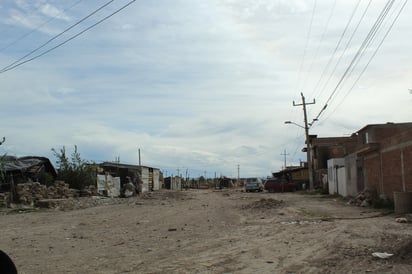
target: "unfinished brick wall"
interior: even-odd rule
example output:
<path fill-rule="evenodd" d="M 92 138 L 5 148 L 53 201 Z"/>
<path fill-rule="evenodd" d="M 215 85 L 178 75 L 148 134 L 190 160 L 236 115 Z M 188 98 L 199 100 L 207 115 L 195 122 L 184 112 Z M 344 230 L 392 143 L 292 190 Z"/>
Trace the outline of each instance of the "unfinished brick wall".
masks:
<path fill-rule="evenodd" d="M 403 149 L 403 157 L 404 173 L 405 185 L 406 191 L 412 191 L 412 145 L 409 146 Z"/>
<path fill-rule="evenodd" d="M 379 154 L 375 154 L 372 156 L 370 156 L 364 159 L 365 179 L 366 185 L 368 188 L 376 190 L 378 193 L 381 191 L 380 182 L 380 159 Z"/>
<path fill-rule="evenodd" d="M 369 126 L 359 132 L 362 136 L 368 133 L 368 141 L 372 143 L 377 143 L 386 144 L 391 141 L 394 145 L 400 143 L 395 140 L 405 139 L 405 138 L 410 140 L 410 138 L 412 131 L 412 123 L 403 123 L 401 124 L 391 124 L 375 125 Z"/>
<path fill-rule="evenodd" d="M 382 169 L 383 189 L 383 193 L 389 198 L 393 197 L 393 192 L 398 191 L 403 191 L 402 178 L 402 173 L 401 154 L 400 149 L 390 151 L 381 153 L 382 161 Z"/>

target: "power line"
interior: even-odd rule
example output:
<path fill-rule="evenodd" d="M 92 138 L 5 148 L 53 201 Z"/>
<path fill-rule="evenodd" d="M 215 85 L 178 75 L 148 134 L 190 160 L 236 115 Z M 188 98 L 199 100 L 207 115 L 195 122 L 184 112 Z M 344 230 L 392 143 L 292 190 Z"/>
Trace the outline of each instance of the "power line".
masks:
<path fill-rule="evenodd" d="M 327 80 L 324 84 L 318 96 L 320 97 L 326 88 L 331 79 L 340 63 L 355 35 L 369 8 L 372 1 L 373 0 L 369 0 L 369 2 L 366 7 L 359 20 L 352 34 L 346 44 L 344 49 L 339 57 L 339 58 L 334 67 Z"/>
<path fill-rule="evenodd" d="M 409 0 L 405 0 L 405 1 L 400 9 L 398 13 L 389 27 L 379 44 L 363 69 L 356 79 L 351 87 L 347 92 L 344 97 L 341 101 L 334 109 L 330 114 L 328 117 L 326 117 L 325 121 L 330 118 L 330 117 L 343 103 L 347 97 L 354 88 L 364 73 L 375 56 L 386 38 L 392 29 L 394 25 L 398 19 L 401 13 L 406 5 L 408 1 Z"/>
<path fill-rule="evenodd" d="M 88 15 L 58 34 L 53 37 L 38 47 L 28 53 L 14 62 L 12 63 L 0 70 L 0 74 L 14 68 L 29 61 L 34 60 L 32 59 L 19 63 L 21 61 L 36 52 L 44 47 L 73 28 L 92 16 L 113 2 L 114 2 L 114 0 L 110 0 L 110 1 L 100 7 Z M 17 66 L 14 65 L 18 64 L 17 65 Z"/>
<path fill-rule="evenodd" d="M 372 1 L 373 0 L 370 0 L 366 7 L 357 24 L 351 36 L 346 44 L 346 45 L 338 60 L 329 76 L 329 77 L 326 83 L 325 83 L 318 96 L 322 96 L 321 95 L 326 88 L 329 82 L 336 70 L 341 60 L 349 46 L 359 27 L 369 8 Z M 320 116 L 326 109 L 328 105 L 326 103 L 322 108 L 318 114 L 312 121 L 309 125 L 313 125 L 314 122 L 318 121 Z"/>
<path fill-rule="evenodd" d="M 349 65 L 326 101 L 323 108 L 317 116 L 316 119 L 318 119 L 325 110 L 331 101 L 333 97 L 336 93 L 343 83 L 351 73 L 368 46 L 374 38 L 381 25 L 383 21 L 386 17 L 393 4 L 394 0 L 388 0 L 388 1 L 378 17 L 370 31 L 368 33 L 355 55 L 351 61 Z"/>
<path fill-rule="evenodd" d="M 317 0 L 315 0 L 314 3 L 312 11 L 311 20 L 310 22 L 308 34 L 307 34 L 305 46 L 301 62 L 298 74 L 298 79 L 296 83 L 296 92 L 299 88 L 299 85 L 301 73 L 303 68 L 303 66 L 306 56 L 308 46 L 309 42 L 309 39 L 311 35 L 312 28 L 314 16 L 317 4 Z"/>
<path fill-rule="evenodd" d="M 313 58 L 307 74 L 305 79 L 303 83 L 303 86 L 305 86 L 308 79 L 311 71 L 316 60 L 319 52 L 320 46 L 322 43 L 324 39 L 326 33 L 328 29 L 330 21 L 334 13 L 334 12 L 336 5 L 336 0 L 334 0 L 332 8 L 326 23 L 323 31 Z"/>
<path fill-rule="evenodd" d="M 42 53 L 24 61 L 21 61 L 24 59 L 43 48 L 44 47 L 73 28 L 92 16 L 116 0 L 111 0 L 106 3 L 88 15 L 66 29 L 38 47 L 22 57 L 9 65 L 0 70 L 0 73 L 3 73 L 40 57 L 61 46 L 72 40 L 92 28 L 111 17 L 115 14 L 119 12 L 131 4 L 137 0 L 133 0 L 129 2 L 116 11 L 100 20 L 96 23 L 66 40 L 61 43 Z"/>
<path fill-rule="evenodd" d="M 343 82 L 347 79 L 352 72 L 354 68 L 374 38 L 382 23 L 384 19 L 385 19 L 395 0 L 389 0 L 385 6 L 381 13 L 378 17 L 375 23 L 364 40 L 360 47 L 347 68 L 339 81 L 327 100 L 325 104 L 326 106 L 330 102 L 337 91 L 341 86 Z"/>
<path fill-rule="evenodd" d="M 359 6 L 360 2 L 360 0 L 358 0 L 358 2 L 353 11 L 343 31 L 335 48 L 327 64 L 324 68 L 318 81 L 315 87 L 315 90 L 318 90 L 318 88 L 324 76 L 324 75 L 329 68 L 330 65 L 335 56 L 336 53 L 343 39 L 354 16 Z"/>
<path fill-rule="evenodd" d="M 29 14 L 36 10 L 37 10 L 41 9 L 38 7 L 37 9 L 34 4 L 33 7 L 30 9 L 29 10 L 25 10 L 27 14 L 28 12 Z M 6 33 L 5 27 L 4 29 L 0 31 L 0 36 L 2 36 L 5 31 Z M 21 3 L 17 5 L 20 9 L 21 7 Z M 21 0 L 20 2 L 22 2 Z"/>
<path fill-rule="evenodd" d="M 51 17 L 50 19 L 45 21 L 41 24 L 34 28 L 28 32 L 22 35 L 7 45 L 0 49 L 0 52 L 2 52 L 6 49 L 14 45 L 18 42 L 22 40 L 27 37 L 34 32 L 39 30 L 42 27 L 46 25 L 52 21 L 56 19 L 56 17 Z M 65 12 L 71 9 L 80 3 L 83 0 L 78 0 L 78 1 L 74 3 L 74 4 L 63 10 L 63 12 Z"/>

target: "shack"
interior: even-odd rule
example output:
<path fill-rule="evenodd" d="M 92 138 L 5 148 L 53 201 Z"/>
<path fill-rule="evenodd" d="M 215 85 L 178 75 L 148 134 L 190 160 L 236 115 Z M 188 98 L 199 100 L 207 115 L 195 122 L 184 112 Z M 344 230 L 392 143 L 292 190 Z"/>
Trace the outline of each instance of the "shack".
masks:
<path fill-rule="evenodd" d="M 161 186 L 162 174 L 159 169 L 151 167 L 145 166 L 133 165 L 114 162 L 104 162 L 98 166 L 102 169 L 102 173 L 111 175 L 113 177 L 120 177 L 120 182 L 121 186 L 127 183 L 127 177 L 133 177 L 137 174 L 139 175 L 143 183 L 142 186 L 142 192 L 146 192 L 160 190 Z"/>
<path fill-rule="evenodd" d="M 13 156 L 3 156 L 1 159 L 1 167 L 2 175 L 0 178 L 0 191 L 10 191 L 11 184 L 15 183 L 14 184 L 30 182 L 38 182 L 45 185 L 49 185 L 52 184 L 57 176 L 57 172 L 56 170 L 48 158 L 44 157 L 34 156 L 17 157 Z"/>

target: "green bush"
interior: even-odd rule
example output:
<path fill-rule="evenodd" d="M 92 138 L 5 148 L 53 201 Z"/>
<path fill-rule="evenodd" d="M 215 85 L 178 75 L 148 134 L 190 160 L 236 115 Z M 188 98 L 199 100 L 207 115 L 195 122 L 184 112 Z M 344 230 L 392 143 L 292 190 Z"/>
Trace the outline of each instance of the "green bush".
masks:
<path fill-rule="evenodd" d="M 94 185 L 96 182 L 96 166 L 93 164 L 81 158 L 80 154 L 77 149 L 77 147 L 75 144 L 75 148 L 69 159 L 66 154 L 66 150 L 64 146 L 58 151 L 52 148 L 54 155 L 57 159 L 58 171 L 57 180 L 61 180 L 68 184 L 70 188 L 77 189 L 81 190 L 90 185 Z"/>

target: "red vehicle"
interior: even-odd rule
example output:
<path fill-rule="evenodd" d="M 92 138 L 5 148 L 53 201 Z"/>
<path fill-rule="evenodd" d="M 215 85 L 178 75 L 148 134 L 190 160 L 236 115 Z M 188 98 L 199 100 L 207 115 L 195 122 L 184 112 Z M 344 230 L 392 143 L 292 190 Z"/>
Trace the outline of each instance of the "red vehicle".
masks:
<path fill-rule="evenodd" d="M 267 180 L 263 188 L 269 192 L 288 192 L 293 191 L 291 192 L 298 190 L 298 184 L 294 183 L 289 183 L 287 180 L 283 179 L 272 178 Z"/>

